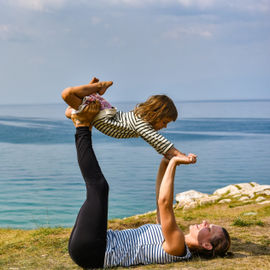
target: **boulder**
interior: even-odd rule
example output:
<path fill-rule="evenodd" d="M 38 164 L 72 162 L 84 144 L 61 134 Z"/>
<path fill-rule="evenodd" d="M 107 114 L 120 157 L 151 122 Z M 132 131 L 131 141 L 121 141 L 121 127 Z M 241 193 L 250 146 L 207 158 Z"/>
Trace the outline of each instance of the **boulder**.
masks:
<path fill-rule="evenodd" d="M 237 194 L 239 193 L 239 189 L 234 185 L 228 185 L 228 186 L 218 189 L 212 194 L 221 196 L 227 194 L 232 195 Z"/>
<path fill-rule="evenodd" d="M 231 199 L 224 199 L 219 201 L 220 204 L 224 203 L 228 203 L 231 202 Z"/>
<path fill-rule="evenodd" d="M 270 200 L 266 200 L 268 201 L 264 201 L 257 203 L 260 204 L 269 204 L 270 202 Z"/>
<path fill-rule="evenodd" d="M 265 198 L 261 196 L 260 195 L 257 199 L 256 197 L 256 202 L 260 202 L 265 200 Z"/>
<path fill-rule="evenodd" d="M 255 212 L 247 212 L 242 215 L 247 216 L 254 216 L 258 214 Z"/>
<path fill-rule="evenodd" d="M 247 196 L 243 196 L 237 200 L 242 201 L 243 201 L 251 199 Z"/>
<path fill-rule="evenodd" d="M 219 195 L 221 196 L 226 194 L 229 196 L 237 197 L 239 195 L 245 195 L 249 197 L 249 198 L 253 198 L 256 194 L 266 195 L 270 195 L 270 185 L 260 185 L 254 182 L 250 182 L 252 183 L 242 183 L 233 185 L 229 185 L 223 188 L 219 189 L 217 189 L 214 193 L 214 195 Z"/>
<path fill-rule="evenodd" d="M 183 210 L 184 211 L 195 208 L 198 206 L 197 202 L 193 201 L 194 202 L 191 202 L 187 204 L 184 205 Z"/>
<path fill-rule="evenodd" d="M 198 201 L 199 205 L 202 205 L 200 206 L 210 203 L 214 203 L 221 197 L 214 195 L 212 196 L 199 198 Z"/>
<path fill-rule="evenodd" d="M 260 204 L 265 204 L 270 202 L 269 200 L 265 201 L 268 198 L 264 196 L 270 196 L 270 185 L 260 185 L 255 182 L 249 183 L 241 183 L 233 185 L 229 185 L 223 188 L 218 189 L 211 195 L 193 190 L 188 191 L 176 194 L 175 199 L 177 203 L 177 207 L 183 208 L 183 210 L 186 210 L 194 208 L 200 205 L 201 206 L 209 203 L 213 203 L 217 202 L 221 198 L 223 199 L 218 203 L 227 203 L 231 202 L 231 199 L 227 197 L 232 197 L 236 200 L 241 201 L 248 201 L 256 196 L 261 195 L 255 200 Z"/>
<path fill-rule="evenodd" d="M 270 189 L 263 189 L 265 190 L 261 190 L 255 193 L 258 195 L 263 195 L 270 196 Z"/>
<path fill-rule="evenodd" d="M 203 198 L 205 198 L 209 196 L 208 194 L 202 193 L 194 190 L 191 190 L 184 192 L 176 194 L 176 195 L 175 199 L 178 205 L 178 207 L 184 207 L 185 205 L 189 205 L 194 202 L 198 199 Z"/>

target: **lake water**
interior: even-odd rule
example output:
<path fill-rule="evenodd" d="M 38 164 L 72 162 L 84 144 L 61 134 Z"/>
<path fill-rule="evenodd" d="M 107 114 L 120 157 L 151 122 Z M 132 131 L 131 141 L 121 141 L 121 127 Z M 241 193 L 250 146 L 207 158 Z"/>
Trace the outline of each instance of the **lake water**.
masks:
<path fill-rule="evenodd" d="M 74 143 L 74 128 L 71 122 L 63 117 L 64 104 L 49 104 L 45 105 L 0 105 L 0 227 L 8 227 L 29 229 L 44 226 L 58 226 L 69 227 L 73 226 L 77 213 L 85 198 L 85 187 L 78 168 Z M 169 124 L 167 129 L 161 132 L 174 143 L 176 148 L 186 153 L 190 152 L 198 154 L 198 164 L 178 167 L 176 175 L 175 184 L 175 194 L 191 189 L 207 193 L 211 193 L 218 188 L 231 184 L 254 181 L 260 184 L 270 184 L 270 100 L 261 101 L 254 101 L 178 102 L 177 106 L 180 116 L 178 121 Z M 97 131 L 93 131 L 93 143 L 96 154 L 104 174 L 110 186 L 109 209 L 109 218 L 124 217 L 153 210 L 155 206 L 155 179 L 160 157 L 149 145 L 140 138 L 119 140 L 105 136 Z M 119 110 L 129 110 L 134 107 L 131 103 L 116 104 Z"/>

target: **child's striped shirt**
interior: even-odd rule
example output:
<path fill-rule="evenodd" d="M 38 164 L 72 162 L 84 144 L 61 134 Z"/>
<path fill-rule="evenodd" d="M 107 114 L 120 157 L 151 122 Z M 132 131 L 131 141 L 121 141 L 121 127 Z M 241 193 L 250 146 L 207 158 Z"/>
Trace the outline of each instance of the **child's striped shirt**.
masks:
<path fill-rule="evenodd" d="M 161 154 L 164 154 L 174 145 L 162 135 L 155 130 L 151 125 L 143 120 L 139 117 L 135 115 L 133 111 L 127 112 L 115 111 L 117 110 L 113 109 L 106 109 L 101 111 L 94 120 L 93 123 L 96 129 L 109 136 L 116 138 L 125 138 L 140 137 L 142 138 L 153 147 L 155 148 L 157 152 Z"/>

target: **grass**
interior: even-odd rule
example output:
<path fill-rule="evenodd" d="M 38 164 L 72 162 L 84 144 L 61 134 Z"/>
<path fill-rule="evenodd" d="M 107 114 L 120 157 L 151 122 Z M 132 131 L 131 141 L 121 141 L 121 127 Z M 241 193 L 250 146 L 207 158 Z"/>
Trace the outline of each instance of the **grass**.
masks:
<path fill-rule="evenodd" d="M 242 218 L 238 217 L 233 223 L 234 226 L 245 227 L 254 225 L 263 226 L 264 226 L 264 222 L 260 220 L 246 220 Z"/>
<path fill-rule="evenodd" d="M 189 225 L 201 222 L 202 219 L 206 219 L 216 224 L 219 224 L 227 228 L 232 238 L 232 245 L 230 250 L 233 254 L 225 258 L 217 258 L 210 260 L 206 260 L 199 258 L 195 258 L 190 261 L 164 265 L 133 266 L 132 269 L 205 269 L 221 270 L 226 269 L 270 269 L 270 205 L 261 205 L 254 203 L 250 203 L 229 208 L 229 204 L 214 204 L 200 207 L 184 212 L 180 209 L 175 209 L 177 221 L 180 227 L 187 233 Z M 41 228 L 33 230 L 22 230 L 3 228 L 0 231 L 0 269 L 7 270 L 62 270 L 81 269 L 73 263 L 69 256 L 67 248 L 71 228 Z M 143 224 L 155 222 L 155 213 L 148 213 L 148 214 L 121 219 L 109 220 L 109 228 L 116 229 L 134 228 Z M 117 269 L 124 269 L 119 266 Z"/>

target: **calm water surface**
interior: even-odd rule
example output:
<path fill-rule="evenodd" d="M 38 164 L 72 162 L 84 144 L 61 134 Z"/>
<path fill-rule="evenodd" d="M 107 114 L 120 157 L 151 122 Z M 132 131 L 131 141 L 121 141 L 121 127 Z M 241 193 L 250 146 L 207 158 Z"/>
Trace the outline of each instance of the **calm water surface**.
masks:
<path fill-rule="evenodd" d="M 79 209 L 85 198 L 85 189 L 77 164 L 74 143 L 74 129 L 70 121 L 66 120 L 63 115 L 64 104 L 51 104 L 47 105 L 32 105 L 0 106 L 0 227 L 29 228 L 34 228 L 42 226 L 60 226 L 69 227 L 73 225 Z M 229 184 L 254 181 L 260 184 L 270 184 L 269 178 L 270 172 L 270 101 L 215 102 L 188 102 L 176 103 L 180 113 L 180 120 L 170 124 L 162 133 L 175 144 L 176 148 L 186 153 L 191 152 L 198 154 L 198 162 L 194 165 L 179 167 L 176 174 L 175 189 L 176 193 L 192 189 L 207 193 L 211 193 L 216 189 Z M 119 140 L 108 137 L 94 130 L 93 135 L 93 142 L 96 153 L 104 174 L 110 185 L 109 218 L 129 216 L 155 209 L 155 178 L 160 158 L 156 152 L 141 139 L 133 139 Z M 120 110 L 132 110 L 133 104 L 116 104 Z"/>

